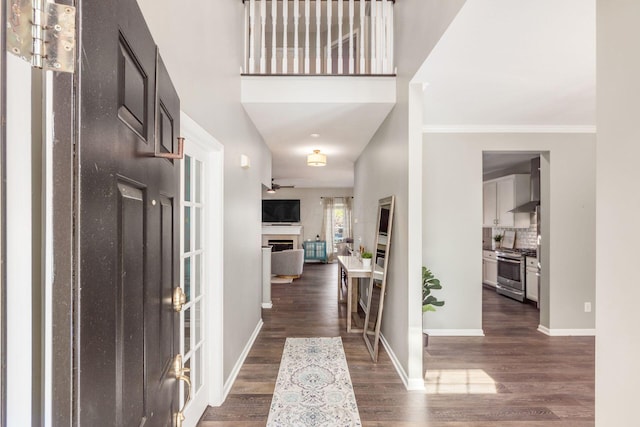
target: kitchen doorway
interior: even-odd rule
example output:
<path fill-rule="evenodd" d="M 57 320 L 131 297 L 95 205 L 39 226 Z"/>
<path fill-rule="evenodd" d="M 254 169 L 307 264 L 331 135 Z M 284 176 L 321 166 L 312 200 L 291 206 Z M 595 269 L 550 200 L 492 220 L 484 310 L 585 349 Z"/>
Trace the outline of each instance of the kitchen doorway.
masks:
<path fill-rule="evenodd" d="M 541 195 L 541 151 L 483 151 L 483 166 L 482 267 L 482 287 L 493 290 L 502 297 L 511 299 L 514 303 L 529 304 L 539 310 L 541 302 L 539 277 L 543 266 L 538 257 L 541 252 L 541 210 L 545 208 Z"/>

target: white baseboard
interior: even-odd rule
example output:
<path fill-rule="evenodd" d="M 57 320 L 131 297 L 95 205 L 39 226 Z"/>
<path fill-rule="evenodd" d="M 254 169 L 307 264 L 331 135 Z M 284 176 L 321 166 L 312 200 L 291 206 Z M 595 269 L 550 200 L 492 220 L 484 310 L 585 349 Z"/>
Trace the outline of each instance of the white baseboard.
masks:
<path fill-rule="evenodd" d="M 412 391 L 420 391 L 425 389 L 424 382 L 424 378 L 417 379 L 409 378 L 391 347 L 385 338 L 381 333 L 380 335 L 380 340 L 382 344 L 390 358 L 398 374 L 406 389 Z"/>
<path fill-rule="evenodd" d="M 271 309 L 273 306 L 274 305 L 270 302 L 271 303 L 262 303 L 262 308 L 267 309 Z"/>
<path fill-rule="evenodd" d="M 462 337 L 466 336 L 473 337 L 481 337 L 485 335 L 482 329 L 424 329 L 423 332 L 431 336 L 455 336 Z"/>
<path fill-rule="evenodd" d="M 228 378 L 225 382 L 223 392 L 223 396 L 222 401 L 225 401 L 239 373 L 239 372 L 245 361 L 263 325 L 263 321 L 261 318 L 254 331 L 249 339 Z"/>
<path fill-rule="evenodd" d="M 538 326 L 538 331 L 548 336 L 596 336 L 596 329 L 551 329 L 541 325 Z"/>

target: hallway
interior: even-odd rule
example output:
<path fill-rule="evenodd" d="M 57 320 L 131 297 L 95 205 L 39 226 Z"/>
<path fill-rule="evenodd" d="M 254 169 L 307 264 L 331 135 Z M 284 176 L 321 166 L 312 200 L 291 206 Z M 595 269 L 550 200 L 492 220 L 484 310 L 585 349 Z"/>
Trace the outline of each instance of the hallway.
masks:
<path fill-rule="evenodd" d="M 485 337 L 431 337 L 425 360 L 429 380 L 426 392 L 407 392 L 385 351 L 381 349 L 378 364 L 372 363 L 360 334 L 346 334 L 344 307 L 336 304 L 336 264 L 306 264 L 303 276 L 290 285 L 274 285 L 272 290 L 273 310 L 263 310 L 264 325 L 224 405 L 208 409 L 198 425 L 202 427 L 233 426 L 254 427 L 265 425 L 286 337 L 321 337 L 342 336 L 361 419 L 364 426 L 544 426 L 552 425 L 594 426 L 594 337 L 548 337 L 536 331 L 538 314 L 534 308 L 499 296 L 487 289 L 483 290 L 484 303 L 483 312 Z"/>

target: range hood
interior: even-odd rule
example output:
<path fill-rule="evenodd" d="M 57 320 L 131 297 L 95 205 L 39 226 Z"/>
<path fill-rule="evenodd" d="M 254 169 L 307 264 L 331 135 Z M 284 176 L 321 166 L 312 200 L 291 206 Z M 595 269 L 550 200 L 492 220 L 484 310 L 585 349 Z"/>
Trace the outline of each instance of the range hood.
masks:
<path fill-rule="evenodd" d="M 531 160 L 531 171 L 530 190 L 531 200 L 524 204 L 520 205 L 513 209 L 508 212 L 517 213 L 533 213 L 536 211 L 536 207 L 540 205 L 540 157 L 537 157 Z"/>

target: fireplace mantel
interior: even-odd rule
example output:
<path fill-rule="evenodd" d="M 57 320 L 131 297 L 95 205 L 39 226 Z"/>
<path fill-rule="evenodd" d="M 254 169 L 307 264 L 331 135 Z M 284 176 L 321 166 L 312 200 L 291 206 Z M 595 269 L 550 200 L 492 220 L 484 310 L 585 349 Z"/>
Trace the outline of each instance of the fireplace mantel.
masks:
<path fill-rule="evenodd" d="M 262 245 L 264 246 L 268 245 L 268 240 L 292 240 L 294 248 L 300 248 L 303 240 L 303 227 L 300 225 L 262 225 Z"/>

